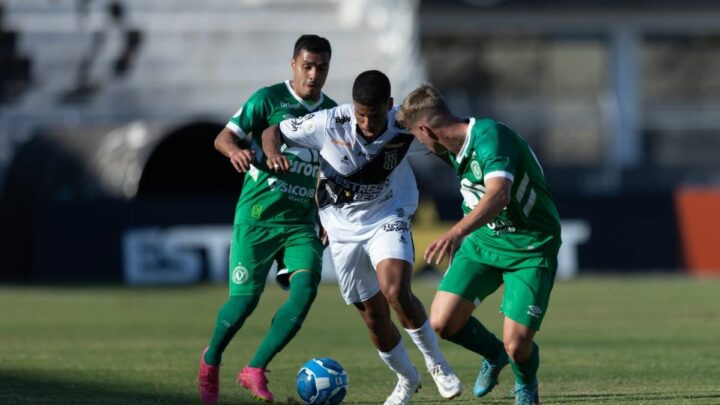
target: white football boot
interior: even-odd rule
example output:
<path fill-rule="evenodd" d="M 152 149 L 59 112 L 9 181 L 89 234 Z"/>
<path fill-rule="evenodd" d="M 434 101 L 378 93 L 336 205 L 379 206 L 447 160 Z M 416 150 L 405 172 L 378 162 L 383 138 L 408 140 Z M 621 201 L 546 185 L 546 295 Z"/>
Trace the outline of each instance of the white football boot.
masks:
<path fill-rule="evenodd" d="M 461 381 L 449 365 L 445 362 L 434 365 L 428 370 L 437 386 L 439 392 L 442 397 L 446 399 L 452 399 L 459 396 L 462 392 L 462 388 Z"/>
<path fill-rule="evenodd" d="M 405 405 L 409 404 L 411 398 L 421 387 L 421 381 L 419 373 L 415 369 L 416 378 L 413 380 L 398 376 L 398 381 L 393 391 L 383 404 L 385 405 Z"/>

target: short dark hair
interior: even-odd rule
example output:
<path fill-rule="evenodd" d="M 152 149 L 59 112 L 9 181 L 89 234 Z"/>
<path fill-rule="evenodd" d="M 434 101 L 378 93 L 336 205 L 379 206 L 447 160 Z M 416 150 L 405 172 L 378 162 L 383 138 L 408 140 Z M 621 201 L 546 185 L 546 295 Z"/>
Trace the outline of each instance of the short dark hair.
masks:
<path fill-rule="evenodd" d="M 331 47 L 329 41 L 325 38 L 312 34 L 307 34 L 299 37 L 296 42 L 294 48 L 293 54 L 293 58 L 297 57 L 302 51 L 305 51 L 315 53 L 328 53 L 331 57 Z"/>
<path fill-rule="evenodd" d="M 365 106 L 373 106 L 386 103 L 390 99 L 391 93 L 391 86 L 388 77 L 383 73 L 377 70 L 370 70 L 362 73 L 356 78 L 353 85 L 352 96 L 353 100 Z"/>

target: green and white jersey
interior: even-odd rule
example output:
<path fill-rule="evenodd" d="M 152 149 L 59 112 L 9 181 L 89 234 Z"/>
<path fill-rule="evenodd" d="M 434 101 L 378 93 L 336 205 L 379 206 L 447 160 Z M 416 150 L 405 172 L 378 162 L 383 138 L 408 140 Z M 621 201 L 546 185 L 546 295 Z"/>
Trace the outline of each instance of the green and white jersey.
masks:
<path fill-rule="evenodd" d="M 557 253 L 561 243 L 559 215 L 548 187 L 541 167 L 533 151 L 527 144 L 513 129 L 499 122 L 489 119 L 476 120 L 471 117 L 464 144 L 457 155 L 449 154 L 450 159 L 461 181 L 461 193 L 464 200 L 462 206 L 464 213 L 468 214 L 477 204 L 484 195 L 486 190 L 485 181 L 495 177 L 504 177 L 512 181 L 511 203 L 489 223 L 472 232 L 468 239 L 488 250 L 504 255 L 519 257 L 531 257 Z"/>
<path fill-rule="evenodd" d="M 255 153 L 255 160 L 245 176 L 241 194 L 236 209 L 234 224 L 269 226 L 315 225 L 317 212 L 315 196 L 319 165 L 319 153 L 303 148 L 283 148 L 283 154 L 290 160 L 291 168 L 287 174 L 278 174 L 268 171 L 261 144 L 261 137 L 263 130 L 288 118 L 300 117 L 312 112 L 337 106 L 335 102 L 323 94 L 317 102 L 311 103 L 297 96 L 288 80 L 256 91 L 245 103 L 231 119 L 226 126 L 236 134 L 239 138 L 249 142 Z"/>

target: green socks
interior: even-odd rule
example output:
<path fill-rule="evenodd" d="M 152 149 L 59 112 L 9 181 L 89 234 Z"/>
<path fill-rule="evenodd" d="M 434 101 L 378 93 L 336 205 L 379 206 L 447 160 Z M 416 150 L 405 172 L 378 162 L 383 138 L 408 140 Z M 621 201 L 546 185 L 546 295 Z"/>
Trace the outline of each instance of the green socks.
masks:
<path fill-rule="evenodd" d="M 231 296 L 225 304 L 221 308 L 218 314 L 216 324 L 212 338 L 204 357 L 205 363 L 209 365 L 220 365 L 223 352 L 236 333 L 242 326 L 247 317 L 253 312 L 259 300 L 259 296 L 242 295 L 244 296 Z"/>
<path fill-rule="evenodd" d="M 489 359 L 497 359 L 504 349 L 503 343 L 484 327 L 479 320 L 471 316 L 466 324 L 452 336 L 448 337 L 448 340 Z"/>
<path fill-rule="evenodd" d="M 268 363 L 281 351 L 300 329 L 303 322 L 317 294 L 317 288 L 320 281 L 320 275 L 309 271 L 303 271 L 293 275 L 290 283 L 289 298 L 278 310 L 272 320 L 270 330 L 262 342 L 255 355 L 249 363 L 249 367 L 260 368 L 266 368 Z"/>
<path fill-rule="evenodd" d="M 512 369 L 515 376 L 516 383 L 525 384 L 529 384 L 533 382 L 536 376 L 539 365 L 539 347 L 533 342 L 533 349 L 529 358 L 523 364 L 517 364 L 511 361 Z"/>

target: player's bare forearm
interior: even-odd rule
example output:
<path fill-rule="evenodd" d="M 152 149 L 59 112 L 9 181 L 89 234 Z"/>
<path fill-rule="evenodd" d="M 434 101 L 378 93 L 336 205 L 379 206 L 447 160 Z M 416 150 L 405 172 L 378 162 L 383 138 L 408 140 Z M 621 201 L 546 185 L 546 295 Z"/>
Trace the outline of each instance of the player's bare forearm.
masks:
<path fill-rule="evenodd" d="M 495 177 L 486 181 L 486 192 L 471 212 L 453 226 L 455 231 L 464 237 L 492 220 L 510 203 L 510 193 L 512 185 L 511 181 L 502 177 Z"/>
<path fill-rule="evenodd" d="M 240 149 L 242 149 L 238 141 L 237 136 L 227 127 L 222 129 L 220 133 L 216 137 L 214 142 L 214 146 L 216 150 L 217 150 L 225 156 L 229 158 L 231 153 L 235 152 Z"/>
<path fill-rule="evenodd" d="M 262 147 L 265 154 L 268 158 L 275 157 L 279 156 L 282 143 L 279 127 L 276 125 L 272 125 L 264 130 L 262 134 Z"/>
<path fill-rule="evenodd" d="M 507 179 L 498 177 L 498 178 L 489 179 L 486 183 L 486 192 L 472 211 L 452 227 L 444 234 L 429 245 L 424 254 L 425 262 L 439 264 L 446 256 L 452 258 L 463 239 L 468 234 L 489 222 L 503 210 L 510 203 L 510 192 L 512 183 Z"/>
<path fill-rule="evenodd" d="M 268 168 L 276 172 L 287 172 L 290 167 L 288 160 L 281 154 L 282 138 L 281 138 L 279 126 L 274 125 L 265 129 L 262 134 L 262 147 L 267 159 Z"/>
<path fill-rule="evenodd" d="M 237 171 L 242 173 L 248 170 L 254 157 L 254 153 L 245 142 L 240 141 L 234 133 L 228 128 L 223 128 L 216 138 L 215 137 L 214 145 L 217 150 L 228 158 L 233 166 Z"/>

